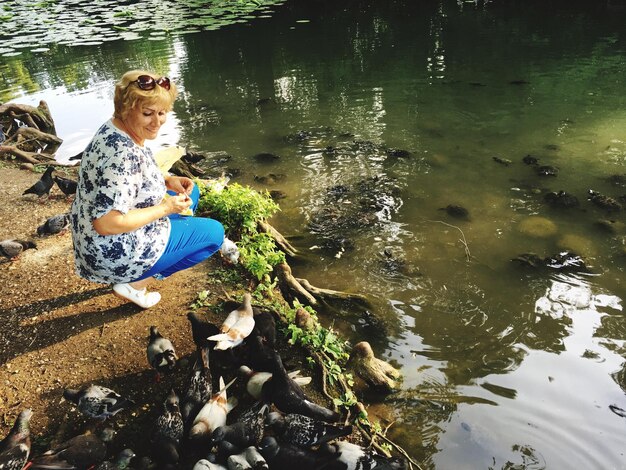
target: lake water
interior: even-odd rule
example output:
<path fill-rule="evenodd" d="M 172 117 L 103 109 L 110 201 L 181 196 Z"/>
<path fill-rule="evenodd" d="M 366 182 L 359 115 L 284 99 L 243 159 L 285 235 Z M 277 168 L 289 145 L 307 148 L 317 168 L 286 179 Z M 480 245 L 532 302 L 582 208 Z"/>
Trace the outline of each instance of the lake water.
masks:
<path fill-rule="evenodd" d="M 193 22 L 194 8 L 168 15 L 167 7 L 188 2 L 123 3 L 124 7 L 158 8 L 155 24 L 135 13 L 108 14 L 110 24 L 125 18 L 124 29 L 106 28 L 81 37 L 85 26 L 62 38 L 44 35 L 64 18 L 40 22 L 18 42 L 12 32 L 0 32 L 0 100 L 34 104 L 43 98 L 49 103 L 66 156 L 75 153 L 112 112 L 111 92 L 115 79 L 129 68 L 152 68 L 174 79 L 182 93 L 155 147 L 178 144 L 203 152 L 224 151 L 233 156 L 227 165 L 239 183 L 286 193 L 273 223 L 306 255 L 293 263 L 296 274 L 319 286 L 367 294 L 373 303 L 369 311 L 334 311 L 323 318 L 354 341 L 369 339 L 378 355 L 397 364 L 405 376 L 402 390 L 383 401 L 396 423 L 388 431 L 426 469 L 626 469 L 626 322 L 622 305 L 626 292 L 626 231 L 624 211 L 608 211 L 587 200 L 589 189 L 616 199 L 625 195 L 626 153 L 626 14 L 601 2 L 474 2 L 432 1 L 350 2 L 310 1 L 273 2 L 263 10 L 222 12 L 223 22 Z M 567 251 L 581 256 L 588 268 L 585 272 L 565 272 L 545 266 L 532 268 L 510 260 L 531 252 L 543 259 Z M 577 197 L 579 206 L 561 210 L 546 203 L 545 194 L 562 190 Z M 470 214 L 462 220 L 441 209 L 453 204 L 464 207 Z M 282 157 L 273 163 L 259 163 L 252 156 L 266 152 Z M 71 4 L 75 16 L 86 3 L 58 0 L 56 8 Z M 542 176 L 539 166 L 548 166 L 557 176 Z M 9 1 L 15 12 L 29 2 Z M 522 161 L 528 154 L 538 160 L 534 166 Z M 88 9 L 85 16 L 101 18 Z"/>

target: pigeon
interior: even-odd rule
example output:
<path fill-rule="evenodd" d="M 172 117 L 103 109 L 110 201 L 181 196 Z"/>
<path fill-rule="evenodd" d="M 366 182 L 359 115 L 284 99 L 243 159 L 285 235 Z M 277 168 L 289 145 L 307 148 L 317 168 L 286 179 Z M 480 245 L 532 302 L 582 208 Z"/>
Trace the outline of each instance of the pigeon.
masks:
<path fill-rule="evenodd" d="M 72 161 L 81 160 L 83 155 L 83 151 L 82 151 L 67 159 L 70 161 Z"/>
<path fill-rule="evenodd" d="M 194 312 L 189 312 L 187 316 L 191 324 L 193 341 L 198 349 L 202 348 L 211 344 L 207 337 L 220 333 L 220 331 L 218 327 L 207 320 L 205 316 Z"/>
<path fill-rule="evenodd" d="M 254 334 L 254 333 L 246 339 L 247 351 L 247 355 L 243 362 L 255 370 L 260 371 L 266 371 L 272 368 L 272 357 L 274 349 L 266 345 L 262 337 Z"/>
<path fill-rule="evenodd" d="M 176 364 L 177 357 L 173 346 L 170 340 L 162 336 L 159 332 L 156 326 L 150 326 L 150 332 L 149 341 L 147 347 L 147 357 L 150 364 L 156 371 L 157 375 L 156 376 L 157 382 L 160 380 L 161 374 L 172 371 Z"/>
<path fill-rule="evenodd" d="M 31 241 L 11 239 L 7 239 L 0 242 L 0 254 L 9 259 L 13 261 L 17 259 L 22 252 L 28 249 L 37 249 L 37 244 Z"/>
<path fill-rule="evenodd" d="M 250 446 L 243 451 L 243 452 L 229 456 L 227 460 L 228 468 L 231 470 L 244 470 L 253 469 L 258 470 L 270 468 L 264 458 L 254 446 Z"/>
<path fill-rule="evenodd" d="M 92 418 L 105 419 L 116 414 L 121 411 L 130 407 L 136 404 L 131 400 L 123 397 L 116 392 L 108 388 L 98 385 L 87 385 L 78 390 L 74 389 L 65 389 L 63 393 L 64 398 L 76 404 L 79 411 Z"/>
<path fill-rule="evenodd" d="M 227 468 L 219 464 L 210 462 L 209 460 L 205 459 L 201 459 L 196 463 L 192 469 L 193 470 L 227 470 Z"/>
<path fill-rule="evenodd" d="M 68 197 L 69 197 L 75 194 L 77 190 L 77 181 L 67 178 L 60 176 L 56 175 L 52 178 L 62 192 Z"/>
<path fill-rule="evenodd" d="M 6 139 L 6 137 L 4 133 L 4 127 L 0 122 L 0 144 L 2 144 Z"/>
<path fill-rule="evenodd" d="M 294 380 L 290 378 L 284 367 L 281 359 L 277 352 L 273 351 L 273 360 L 272 377 L 263 384 L 261 391 L 263 401 L 273 403 L 278 409 L 284 413 L 295 413 L 302 414 L 306 416 L 328 422 L 336 422 L 340 417 L 338 413 L 315 403 L 308 398 L 300 387 Z"/>
<path fill-rule="evenodd" d="M 262 440 L 258 447 L 259 451 L 269 465 L 272 470 L 290 470 L 294 469 L 303 470 L 322 470 L 335 462 L 338 456 L 330 452 L 322 453 L 302 448 L 286 443 L 279 444 L 275 437 L 271 436 L 266 436 Z M 336 467 L 332 466 L 333 470 Z"/>
<path fill-rule="evenodd" d="M 137 455 L 131 449 L 127 448 L 119 452 L 114 461 L 105 461 L 98 465 L 94 470 L 124 470 L 128 468 L 130 464 L 130 461 Z"/>
<path fill-rule="evenodd" d="M 37 470 L 52 469 L 85 469 L 92 468 L 103 462 L 106 457 L 107 451 L 106 444 L 99 438 L 92 434 L 83 434 L 74 437 L 56 447 L 33 459 L 27 464 L 29 469 Z"/>
<path fill-rule="evenodd" d="M 41 225 L 37 229 L 37 235 L 41 237 L 47 235 L 61 234 L 66 231 L 69 227 L 70 222 L 71 218 L 69 213 L 55 215 L 49 218 Z"/>
<path fill-rule="evenodd" d="M 310 447 L 319 445 L 336 439 L 345 436 L 352 434 L 352 426 L 339 426 L 330 424 L 298 414 L 289 414 L 283 415 L 277 412 L 270 412 L 266 418 L 265 422 L 266 426 L 272 430 L 282 441 L 302 447 Z"/>
<path fill-rule="evenodd" d="M 276 340 L 276 324 L 273 315 L 268 311 L 262 311 L 256 308 L 253 308 L 253 312 L 255 324 L 251 334 L 260 337 L 267 346 L 274 348 Z"/>
<path fill-rule="evenodd" d="M 193 368 L 189 382 L 189 386 L 182 400 L 182 405 L 181 410 L 184 421 L 188 428 L 204 405 L 211 398 L 212 390 L 212 381 L 211 372 L 209 366 L 209 347 L 205 346 L 198 351 L 199 356 Z"/>
<path fill-rule="evenodd" d="M 178 449 L 184 433 L 184 429 L 183 418 L 179 406 L 179 397 L 173 389 L 167 397 L 164 403 L 162 413 L 158 416 L 155 429 L 152 436 L 152 443 L 153 455 L 160 465 L 176 465 L 179 460 L 179 454 Z"/>
<path fill-rule="evenodd" d="M 237 346 L 242 343 L 245 338 L 250 335 L 255 325 L 254 316 L 251 304 L 251 295 L 247 292 L 244 296 L 243 303 L 236 309 L 230 312 L 220 328 L 221 334 L 213 335 L 207 338 L 212 341 L 218 341 L 214 349 L 221 350 L 230 349 Z"/>
<path fill-rule="evenodd" d="M 233 264 L 237 264 L 240 254 L 238 248 L 234 242 L 227 238 L 224 238 L 223 242 L 220 248 L 220 252 L 222 256 L 229 260 Z"/>
<path fill-rule="evenodd" d="M 262 399 L 262 390 L 265 383 L 272 378 L 273 373 L 262 371 L 255 371 L 244 365 L 239 368 L 238 375 L 246 380 L 246 389 L 251 396 L 258 400 Z M 289 377 L 301 386 L 308 385 L 311 381 L 311 377 L 303 377 L 299 375 L 301 371 L 297 370 L 289 373 Z"/>
<path fill-rule="evenodd" d="M 269 410 L 269 406 L 261 402 L 256 402 L 250 408 L 243 412 L 236 422 L 229 425 L 224 425 L 216 428 L 211 435 L 210 444 L 211 447 L 218 442 L 225 440 L 233 444 L 242 448 L 258 444 L 263 436 L 265 418 Z"/>
<path fill-rule="evenodd" d="M 202 408 L 196 417 L 189 432 L 189 440 L 201 440 L 210 437 L 212 432 L 217 428 L 226 424 L 226 418 L 228 413 L 236 406 L 237 402 L 236 398 L 227 399 L 226 390 L 234 383 L 235 379 L 229 382 L 228 385 L 224 385 L 223 377 L 220 377 L 219 384 L 220 390 L 215 394 L 211 398 Z"/>
<path fill-rule="evenodd" d="M 21 411 L 9 433 L 0 443 L 0 469 L 7 470 L 21 470 L 27 462 L 31 448 L 30 432 L 29 423 L 32 416 L 32 412 L 29 408 Z"/>
<path fill-rule="evenodd" d="M 397 458 L 388 458 L 375 453 L 374 451 L 346 441 L 335 441 L 337 442 L 323 444 L 319 450 L 325 454 L 334 455 L 337 457 L 337 463 L 341 463 L 343 466 L 332 466 L 335 468 L 345 470 L 359 470 L 363 469 L 378 470 L 404 470 L 407 468 L 405 460 Z"/>
<path fill-rule="evenodd" d="M 30 194 L 34 194 L 40 198 L 48 196 L 51 189 L 54 184 L 54 181 L 52 177 L 52 173 L 54 170 L 54 166 L 48 166 L 46 170 L 40 179 L 33 185 L 24 191 L 22 195 Z"/>

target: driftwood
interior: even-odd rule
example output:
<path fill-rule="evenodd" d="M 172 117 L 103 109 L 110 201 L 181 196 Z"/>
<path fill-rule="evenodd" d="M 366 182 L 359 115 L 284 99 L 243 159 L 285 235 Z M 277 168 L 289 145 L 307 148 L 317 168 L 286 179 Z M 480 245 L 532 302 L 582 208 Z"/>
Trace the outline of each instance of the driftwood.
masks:
<path fill-rule="evenodd" d="M 311 285 L 307 279 L 297 278 L 296 279 L 304 289 L 317 299 L 326 303 L 337 301 L 342 301 L 357 305 L 361 308 L 370 308 L 371 306 L 366 297 L 360 294 L 350 293 L 328 289 L 320 288 Z"/>
<path fill-rule="evenodd" d="M 28 163 L 37 164 L 54 158 L 53 155 L 63 141 L 56 134 L 55 125 L 46 102 L 42 100 L 37 107 L 14 103 L 0 105 L 0 124 L 2 124 L 0 140 L 0 157 L 13 157 Z M 41 152 L 45 149 L 47 153 Z"/>
<path fill-rule="evenodd" d="M 204 171 L 192 163 L 185 161 L 184 156 L 175 162 L 170 169 L 170 172 L 176 175 L 180 176 L 184 176 L 192 179 L 204 175 Z"/>

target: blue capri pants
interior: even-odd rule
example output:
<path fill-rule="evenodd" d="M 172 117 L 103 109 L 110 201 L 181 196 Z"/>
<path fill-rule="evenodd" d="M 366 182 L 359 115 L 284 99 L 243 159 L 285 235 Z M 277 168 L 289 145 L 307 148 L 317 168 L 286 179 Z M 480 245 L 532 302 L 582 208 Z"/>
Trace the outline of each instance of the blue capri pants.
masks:
<path fill-rule="evenodd" d="M 221 223 L 213 219 L 187 216 L 182 216 L 178 214 L 169 215 L 171 229 L 168 242 L 164 252 L 154 265 L 136 281 L 152 277 L 163 279 L 177 272 L 191 267 L 203 261 L 218 251 L 224 241 L 224 229 Z M 197 207 L 200 195 L 199 188 L 195 184 L 191 195 L 192 203 L 191 208 L 194 213 Z M 174 196 L 175 193 L 167 191 Z"/>

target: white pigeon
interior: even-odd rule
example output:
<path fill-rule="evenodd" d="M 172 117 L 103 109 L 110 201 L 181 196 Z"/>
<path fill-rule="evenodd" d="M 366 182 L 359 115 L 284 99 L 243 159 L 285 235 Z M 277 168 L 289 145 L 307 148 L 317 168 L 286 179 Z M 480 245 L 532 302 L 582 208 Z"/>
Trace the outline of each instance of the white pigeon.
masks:
<path fill-rule="evenodd" d="M 255 371 L 244 365 L 239 368 L 239 376 L 240 376 L 247 380 L 246 389 L 251 396 L 258 400 L 262 399 L 262 391 L 263 385 L 274 375 L 270 372 L 260 371 Z M 300 386 L 308 385 L 312 381 L 312 377 L 305 377 L 300 375 L 300 370 L 296 370 L 288 373 L 288 376 Z"/>
<path fill-rule="evenodd" d="M 250 335 L 255 325 L 254 315 L 251 304 L 251 295 L 247 292 L 244 296 L 243 303 L 236 309 L 230 312 L 222 324 L 220 328 L 221 333 L 216 335 L 210 336 L 206 339 L 217 342 L 214 349 L 219 350 L 224 350 L 233 348 L 242 343 L 244 339 Z"/>
<path fill-rule="evenodd" d="M 192 470 L 227 470 L 227 468 L 222 465 L 215 463 L 209 462 L 211 461 L 204 459 L 200 459 L 194 466 Z"/>
<path fill-rule="evenodd" d="M 213 431 L 217 428 L 226 424 L 227 415 L 237 404 L 237 400 L 235 397 L 227 398 L 226 390 L 234 383 L 236 379 L 232 380 L 225 386 L 223 377 L 220 377 L 219 382 L 220 390 L 210 398 L 210 399 L 202 408 L 194 420 L 191 428 L 189 432 L 189 438 L 192 440 L 208 439 Z"/>

